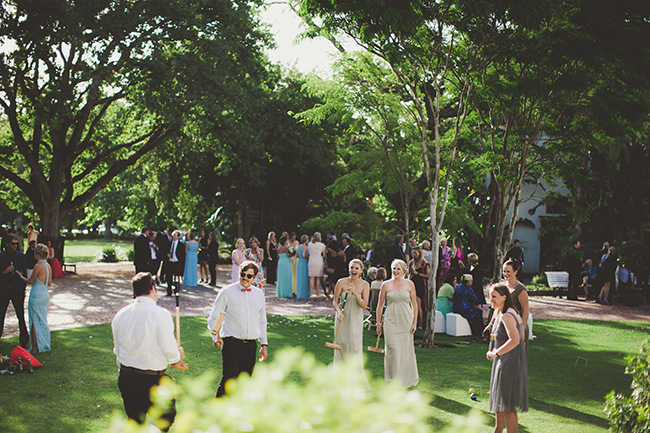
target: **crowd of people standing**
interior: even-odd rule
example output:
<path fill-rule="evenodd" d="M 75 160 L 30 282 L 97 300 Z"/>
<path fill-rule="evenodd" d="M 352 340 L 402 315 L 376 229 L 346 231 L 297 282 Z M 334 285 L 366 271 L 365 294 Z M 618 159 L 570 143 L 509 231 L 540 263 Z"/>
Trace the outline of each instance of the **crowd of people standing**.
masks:
<path fill-rule="evenodd" d="M 179 290 L 181 282 L 188 287 L 195 287 L 201 282 L 215 287 L 217 280 L 216 267 L 219 257 L 219 243 L 216 233 L 202 230 L 198 239 L 193 231 L 184 234 L 172 228 L 157 231 L 144 226 L 134 242 L 134 264 L 136 274 L 142 272 L 148 272 L 152 275 L 154 283 L 167 285 L 167 296 L 172 296 L 175 290 Z"/>

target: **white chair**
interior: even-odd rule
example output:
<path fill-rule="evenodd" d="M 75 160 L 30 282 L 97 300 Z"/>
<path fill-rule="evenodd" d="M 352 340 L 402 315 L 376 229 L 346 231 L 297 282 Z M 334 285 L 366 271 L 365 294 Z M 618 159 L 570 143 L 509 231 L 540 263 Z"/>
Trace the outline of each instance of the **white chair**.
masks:
<path fill-rule="evenodd" d="M 527 324 L 529 335 L 528 334 L 529 340 L 532 340 L 536 338 L 537 337 L 533 335 L 532 329 L 533 325 L 533 320 L 531 312 L 530 314 L 529 312 Z"/>
<path fill-rule="evenodd" d="M 465 318 L 460 315 L 456 313 L 448 313 L 446 317 L 446 334 L 453 336 L 467 336 L 472 335 L 471 329 L 469 323 Z"/>
<path fill-rule="evenodd" d="M 435 311 L 435 320 L 434 333 L 445 333 L 446 331 L 446 323 L 445 316 L 440 311 L 436 310 Z"/>

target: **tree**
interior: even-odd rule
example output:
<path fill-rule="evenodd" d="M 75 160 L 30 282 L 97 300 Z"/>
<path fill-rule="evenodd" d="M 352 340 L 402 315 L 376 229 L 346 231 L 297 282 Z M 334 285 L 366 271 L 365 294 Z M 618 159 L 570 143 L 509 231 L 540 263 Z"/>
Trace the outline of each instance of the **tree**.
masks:
<path fill-rule="evenodd" d="M 203 116 L 213 119 L 234 106 L 248 80 L 252 82 L 259 68 L 259 51 L 266 38 L 256 27 L 253 2 L 221 0 L 94 1 L 81 5 L 67 0 L 53 0 L 45 8 L 41 2 L 3 0 L 0 9 L 0 37 L 7 48 L 0 56 L 0 106 L 9 122 L 11 135 L 2 137 L 0 173 L 21 189 L 40 216 L 44 236 L 58 236 L 61 219 L 89 201 L 116 176 L 179 131 L 187 120 Z"/>
<path fill-rule="evenodd" d="M 517 6 L 498 7 L 479 2 L 465 7 L 476 19 L 463 29 L 472 37 L 489 33 L 497 43 L 481 46 L 482 56 L 493 58 L 493 63 L 474 79 L 476 90 L 472 101 L 478 114 L 469 125 L 480 137 L 477 141 L 482 143 L 477 165 L 490 177 L 491 210 L 486 226 L 494 228 L 493 279 L 499 278 L 504 255 L 511 242 L 517 218 L 523 183 L 532 182 L 540 186 L 545 179 L 562 178 L 578 198 L 586 189 L 589 180 L 582 175 L 596 136 L 619 135 L 634 118 L 647 120 L 647 106 L 649 61 L 626 63 L 633 57 L 647 59 L 648 47 L 631 38 L 646 40 L 650 32 L 647 8 L 630 2 L 614 6 L 601 2 L 595 9 L 593 3 L 541 4 L 533 10 L 523 10 Z M 581 222 L 588 218 L 593 202 L 584 201 L 574 208 L 572 225 L 566 229 L 569 235 L 578 235 Z M 601 136 L 599 148 L 609 148 L 610 139 Z M 612 40 L 602 41 L 602 31 L 613 36 Z M 640 91 L 646 93 L 642 99 L 630 95 L 638 95 Z M 615 90 L 610 90 L 612 81 L 618 81 Z M 513 212 L 509 222 L 506 226 L 507 212 Z M 488 18 L 482 18 L 478 11 Z"/>
<path fill-rule="evenodd" d="M 335 74 L 332 80 L 313 79 L 309 83 L 309 89 L 324 99 L 324 104 L 316 106 L 298 115 L 311 122 L 319 122 L 331 116 L 338 116 L 350 119 L 350 140 L 343 143 L 345 147 L 340 150 L 349 169 L 348 173 L 338 178 L 330 188 L 335 197 L 351 196 L 359 199 L 383 196 L 393 205 L 392 211 L 403 216 L 403 232 L 410 236 L 412 215 L 419 208 L 421 201 L 416 199 L 423 193 L 419 180 L 425 181 L 419 161 L 419 132 L 402 106 L 397 79 L 385 62 L 366 52 L 358 52 L 343 56 L 334 64 Z"/>
<path fill-rule="evenodd" d="M 459 19 L 458 9 L 453 1 L 449 2 L 388 1 L 379 9 L 373 1 L 342 1 L 325 2 L 317 0 L 302 0 L 300 10 L 303 15 L 318 15 L 329 33 L 341 32 L 352 38 L 367 51 L 386 61 L 396 76 L 400 84 L 399 92 L 405 109 L 419 133 L 423 168 L 427 182 L 430 224 L 434 245 L 438 245 L 440 231 L 444 219 L 450 186 L 450 178 L 461 129 L 469 111 L 468 100 L 472 89 L 471 74 L 483 67 L 483 60 L 475 56 L 475 47 L 454 25 Z M 422 346 L 433 347 L 435 321 L 434 306 L 436 302 L 435 289 L 429 292 L 429 310 Z M 438 248 L 433 248 L 430 287 L 435 287 L 435 278 L 438 260 Z M 443 166 L 442 152 L 448 152 L 447 164 Z M 440 193 L 443 197 L 438 208 Z"/>

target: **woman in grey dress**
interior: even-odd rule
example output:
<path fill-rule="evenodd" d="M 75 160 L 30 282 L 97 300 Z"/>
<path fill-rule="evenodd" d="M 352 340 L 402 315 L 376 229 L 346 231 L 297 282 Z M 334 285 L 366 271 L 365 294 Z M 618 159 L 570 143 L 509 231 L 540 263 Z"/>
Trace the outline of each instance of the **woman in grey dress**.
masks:
<path fill-rule="evenodd" d="M 392 272 L 392 278 L 382 284 L 377 309 L 377 328 L 379 333 L 383 327 L 385 342 L 385 356 L 384 360 L 385 372 L 385 380 L 390 383 L 397 377 L 405 389 L 417 385 L 419 377 L 414 347 L 413 335 L 417 327 L 417 304 L 416 289 L 414 283 L 406 277 L 408 267 L 404 261 L 397 259 L 392 262 L 391 268 Z M 384 301 L 388 301 L 385 316 L 382 317 Z"/>
<path fill-rule="evenodd" d="M 514 307 L 513 301 L 508 286 L 503 283 L 492 285 L 489 291 L 491 305 L 495 312 L 496 319 L 491 331 L 494 338 L 494 345 L 486 354 L 487 359 L 493 361 L 490 388 L 488 411 L 496 414 L 495 433 L 502 433 L 504 426 L 508 433 L 516 433 L 518 424 L 517 408 L 526 413 L 528 409 L 528 387 L 527 358 L 522 337 L 524 330 L 523 321 Z"/>
<path fill-rule="evenodd" d="M 339 329 L 336 343 L 341 346 L 340 350 L 334 350 L 334 365 L 350 357 L 355 357 L 358 364 L 358 371 L 362 374 L 366 389 L 371 389 L 365 374 L 363 356 L 363 310 L 367 309 L 370 289 L 369 284 L 362 278 L 364 266 L 360 259 L 353 259 L 349 265 L 349 277 L 342 278 L 337 281 L 334 291 L 333 306 L 336 312 L 335 327 L 338 323 Z"/>

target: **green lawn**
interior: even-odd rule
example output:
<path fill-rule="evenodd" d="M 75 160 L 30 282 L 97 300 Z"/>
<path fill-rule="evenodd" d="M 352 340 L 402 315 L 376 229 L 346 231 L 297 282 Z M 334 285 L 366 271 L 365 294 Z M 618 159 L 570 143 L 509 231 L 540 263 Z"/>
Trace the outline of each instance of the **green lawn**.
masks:
<path fill-rule="evenodd" d="M 531 342 L 529 371 L 530 393 L 530 411 L 520 415 L 520 432 L 607 432 L 608 424 L 603 412 L 605 395 L 613 389 L 629 393 L 630 377 L 624 374 L 624 357 L 638 352 L 642 342 L 650 333 L 650 323 L 537 320 L 534 329 L 537 339 Z M 109 324 L 52 332 L 52 352 L 37 357 L 46 365 L 35 373 L 1 377 L 2 387 L 0 394 L 0 432 L 101 432 L 109 429 L 112 413 L 124 417 L 117 384 L 117 369 L 112 351 L 112 338 Z M 416 388 L 431 398 L 432 414 L 431 420 L 432 430 L 437 431 L 457 417 L 466 415 L 472 407 L 486 412 L 491 363 L 485 360 L 486 345 L 454 345 L 461 339 L 438 334 L 436 342 L 452 344 L 456 347 L 431 350 L 416 348 L 421 381 Z M 300 345 L 323 363 L 331 363 L 332 351 L 323 344 L 333 338 L 332 319 L 328 317 L 288 317 L 270 316 L 269 320 L 270 360 L 280 347 Z M 181 384 L 207 371 L 220 371 L 220 357 L 210 340 L 204 317 L 183 317 L 181 321 L 183 345 L 190 368 L 185 372 L 173 370 L 171 374 Z M 366 371 L 374 377 L 383 378 L 383 356 L 368 352 Z M 0 351 L 6 355 L 18 342 L 16 337 L 0 341 Z M 480 385 L 483 391 L 478 401 L 471 401 L 467 391 L 470 385 Z M 376 337 L 366 331 L 364 345 L 374 345 Z M 484 426 L 480 432 L 492 432 L 494 417 L 488 415 L 489 425 Z M 178 410 L 188 409 L 181 395 L 178 402 Z M 218 376 L 211 387 L 216 391 Z M 578 355 L 583 359 L 575 366 Z"/>
<path fill-rule="evenodd" d="M 74 263 L 98 261 L 104 248 L 111 247 L 116 248 L 119 260 L 126 260 L 128 251 L 133 248 L 133 241 L 123 240 L 111 240 L 107 241 L 102 239 L 94 239 L 92 240 L 68 240 L 65 242 L 64 255 L 65 263 Z"/>

